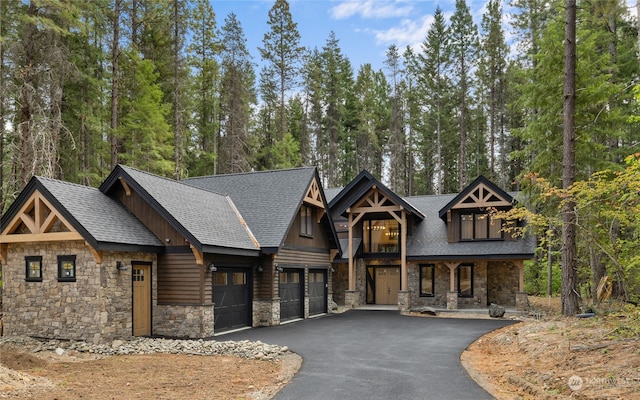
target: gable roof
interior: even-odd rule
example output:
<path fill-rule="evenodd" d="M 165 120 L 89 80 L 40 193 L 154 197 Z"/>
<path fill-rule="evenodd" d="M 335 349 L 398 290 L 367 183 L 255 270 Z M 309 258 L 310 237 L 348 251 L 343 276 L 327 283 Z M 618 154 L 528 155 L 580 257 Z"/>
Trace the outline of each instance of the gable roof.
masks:
<path fill-rule="evenodd" d="M 448 243 L 447 223 L 440 218 L 439 211 L 452 203 L 455 204 L 459 195 L 450 194 L 448 195 L 439 195 L 410 197 L 409 200 L 425 214 L 425 220 L 419 224 L 415 224 L 413 233 L 407 239 L 407 257 L 416 259 L 447 260 L 469 260 L 481 258 L 490 259 L 513 259 L 532 258 L 535 250 L 535 238 L 531 235 L 527 235 L 523 238 L 516 240 L 476 241 Z"/>
<path fill-rule="evenodd" d="M 314 179 L 321 183 L 315 167 L 302 167 L 300 168 L 217 175 L 183 179 L 181 183 L 223 194 L 231 198 L 246 222 L 262 247 L 264 253 L 274 252 L 283 245 L 289 231 L 308 191 Z M 336 241 L 333 224 L 329 224 L 333 235 L 332 241 Z M 327 204 L 323 191 L 320 190 L 324 205 Z"/>
<path fill-rule="evenodd" d="M 396 194 L 388 188 L 367 171 L 363 170 L 360 174 L 349 183 L 346 187 L 333 197 L 329 205 L 333 215 L 344 215 L 349 208 L 359 200 L 374 187 L 379 190 L 393 202 L 402 207 L 419 220 L 424 219 L 424 214 L 407 201 Z"/>
<path fill-rule="evenodd" d="M 441 208 L 438 214 L 440 218 L 444 218 L 446 216 L 447 212 L 468 201 L 473 202 L 478 200 L 482 201 L 483 200 L 488 204 L 493 203 L 497 206 L 511 206 L 514 200 L 513 197 L 486 178 L 484 176 L 480 175 L 461 192 L 450 200 L 445 206 Z M 480 188 L 488 189 L 489 192 L 486 199 L 476 199 L 473 193 Z"/>
<path fill-rule="evenodd" d="M 104 195 L 98 190 L 94 188 L 52 179 L 40 177 L 33 177 L 16 200 L 2 217 L 2 233 L 5 230 L 23 206 L 25 202 L 29 200 L 35 192 L 39 192 L 46 200 L 71 226 L 66 227 L 77 231 L 96 251 L 107 250 L 156 251 L 163 247 L 162 242 L 132 214 L 118 202 Z"/>
<path fill-rule="evenodd" d="M 259 246 L 253 235 L 244 222 L 230 198 L 210 191 L 184 184 L 178 181 L 162 177 L 130 167 L 118 165 L 99 188 L 103 193 L 107 194 L 122 177 L 138 194 L 175 229 L 200 251 L 230 254 L 238 254 L 255 255 L 259 250 Z"/>

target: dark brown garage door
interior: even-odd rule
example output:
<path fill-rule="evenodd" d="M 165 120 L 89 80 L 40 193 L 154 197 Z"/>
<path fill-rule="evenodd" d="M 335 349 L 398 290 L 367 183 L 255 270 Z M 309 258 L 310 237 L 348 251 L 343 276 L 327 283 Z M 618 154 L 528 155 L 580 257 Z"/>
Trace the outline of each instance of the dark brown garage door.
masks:
<path fill-rule="evenodd" d="M 280 319 L 283 321 L 303 317 L 303 301 L 302 290 L 303 286 L 302 271 L 293 269 L 286 269 L 280 273 L 280 281 L 279 285 L 281 301 L 280 302 Z"/>
<path fill-rule="evenodd" d="M 214 331 L 217 332 L 247 326 L 251 326 L 251 299 L 250 292 L 249 275 L 247 270 L 229 269 L 222 269 L 213 274 L 214 323 Z"/>
<path fill-rule="evenodd" d="M 326 313 L 327 309 L 327 270 L 316 270 L 310 269 L 308 274 L 309 306 L 309 314 L 314 315 Z"/>

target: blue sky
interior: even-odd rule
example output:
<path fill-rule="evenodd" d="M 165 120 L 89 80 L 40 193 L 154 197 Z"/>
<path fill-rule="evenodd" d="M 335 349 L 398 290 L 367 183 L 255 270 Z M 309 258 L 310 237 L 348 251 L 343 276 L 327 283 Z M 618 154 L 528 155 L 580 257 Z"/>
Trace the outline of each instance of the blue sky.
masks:
<path fill-rule="evenodd" d="M 323 47 L 331 31 L 334 31 L 339 41 L 342 53 L 348 57 L 356 75 L 359 66 L 370 62 L 375 69 L 383 68 L 385 53 L 390 44 L 394 43 L 403 51 L 408 44 L 418 50 L 433 20 L 433 12 L 439 4 L 448 21 L 455 7 L 455 0 L 433 1 L 387 0 L 289 0 L 291 14 L 298 27 L 303 45 L 309 48 Z M 262 45 L 263 34 L 268 31 L 268 12 L 275 0 L 211 0 L 219 27 L 223 26 L 224 18 L 233 11 L 241 23 L 248 41 L 248 47 L 254 58 L 254 62 L 260 65 L 260 57 L 257 47 Z M 476 23 L 480 23 L 486 0 L 466 0 Z"/>

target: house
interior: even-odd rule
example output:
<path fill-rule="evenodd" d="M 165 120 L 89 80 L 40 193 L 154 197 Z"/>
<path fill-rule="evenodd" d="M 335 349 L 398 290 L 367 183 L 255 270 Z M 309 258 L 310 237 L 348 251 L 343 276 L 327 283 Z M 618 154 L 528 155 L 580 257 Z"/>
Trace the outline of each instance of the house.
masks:
<path fill-rule="evenodd" d="M 492 302 L 519 308 L 526 307 L 526 295 L 523 291 L 523 261 L 533 256 L 533 238 L 516 238 L 500 229 L 504 223 L 489 216 L 488 208 L 506 209 L 513 206 L 514 198 L 481 176 L 459 194 L 401 198 L 365 170 L 343 189 L 324 191 L 315 167 L 190 178 L 178 182 L 119 164 L 97 189 L 40 177 L 33 177 L 0 220 L 0 255 L 4 280 L 4 334 L 102 342 L 135 336 L 157 336 L 203 338 L 234 329 L 276 325 L 329 312 L 332 301 L 350 308 L 366 304 L 393 304 L 403 313 L 420 306 L 462 307 L 485 306 Z"/>
<path fill-rule="evenodd" d="M 334 300 L 351 308 L 366 304 L 396 304 L 402 312 L 407 312 L 413 308 L 428 306 L 452 309 L 477 306 L 486 307 L 490 302 L 526 310 L 528 298 L 524 292 L 523 261 L 534 257 L 534 237 L 519 238 L 501 229 L 505 223 L 490 216 L 489 209 L 505 210 L 514 207 L 514 198 L 483 177 L 479 177 L 458 194 L 401 198 L 364 170 L 342 190 L 327 190 L 330 212 L 338 234 L 342 257 L 334 260 Z"/>
<path fill-rule="evenodd" d="M 98 189 L 40 177 L 31 180 L 1 220 L 0 251 L 4 276 L 4 334 L 88 340 L 98 342 L 127 337 L 153 335 L 200 338 L 238 327 L 276 325 L 287 319 L 304 318 L 327 311 L 331 294 L 331 259 L 338 242 L 326 211 L 326 202 L 315 167 L 201 178 L 178 182 L 124 166 L 117 166 Z"/>

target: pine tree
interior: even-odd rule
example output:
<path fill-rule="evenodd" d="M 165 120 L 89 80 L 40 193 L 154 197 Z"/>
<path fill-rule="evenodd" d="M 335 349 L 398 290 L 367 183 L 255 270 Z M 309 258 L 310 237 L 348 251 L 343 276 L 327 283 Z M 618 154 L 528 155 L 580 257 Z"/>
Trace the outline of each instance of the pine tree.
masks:
<path fill-rule="evenodd" d="M 297 28 L 297 24 L 293 21 L 289 8 L 289 3 L 285 0 L 277 0 L 268 13 L 269 32 L 265 33 L 263 40 L 263 47 L 259 48 L 262 59 L 267 62 L 277 81 L 279 105 L 278 112 L 278 140 L 282 139 L 286 131 L 286 104 L 285 93 L 295 87 L 305 48 L 300 45 L 300 35 Z"/>
<path fill-rule="evenodd" d="M 401 82 L 402 66 L 400 52 L 396 45 L 391 45 L 387 50 L 385 64 L 387 68 L 391 86 L 391 97 L 390 134 L 388 145 L 389 157 L 390 188 L 405 196 L 408 177 L 407 168 L 408 150 L 406 140 L 404 133 L 404 112 L 403 105 L 404 103 L 403 82 Z"/>

